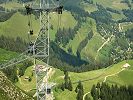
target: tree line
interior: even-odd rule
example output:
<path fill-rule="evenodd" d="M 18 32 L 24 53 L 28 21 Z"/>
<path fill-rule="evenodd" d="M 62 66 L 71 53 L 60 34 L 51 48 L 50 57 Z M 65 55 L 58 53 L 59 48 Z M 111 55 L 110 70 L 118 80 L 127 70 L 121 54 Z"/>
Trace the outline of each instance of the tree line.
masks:
<path fill-rule="evenodd" d="M 68 74 L 68 71 L 64 71 L 64 84 L 63 82 L 60 86 L 60 88 L 63 92 L 66 88 L 67 89 L 70 91 L 74 90 L 73 89 L 72 83 L 70 78 Z"/>
<path fill-rule="evenodd" d="M 29 60 L 25 60 L 27 61 L 24 61 L 16 65 L 13 65 L 4 69 L 1 70 L 5 73 L 5 74 L 13 83 L 18 82 L 18 75 L 20 77 L 24 75 L 26 69 L 32 65 L 33 65 L 33 62 Z"/>
<path fill-rule="evenodd" d="M 1 6 L 0 7 L 0 22 L 2 22 L 6 21 L 11 18 L 14 13 L 16 13 L 16 11 L 12 10 L 10 10 L 6 9 Z"/>
<path fill-rule="evenodd" d="M 131 4 L 129 0 L 122 0 L 121 3 L 126 3 L 131 10 Z"/>
<path fill-rule="evenodd" d="M 82 50 L 87 44 L 89 40 L 93 37 L 93 31 L 90 31 L 87 36 L 86 36 L 84 40 L 81 41 L 79 45 L 76 53 L 77 55 L 77 57 L 81 58 L 80 55 L 80 54 Z"/>
<path fill-rule="evenodd" d="M 97 11 L 91 12 L 89 16 L 96 20 L 96 23 L 103 23 L 110 24 L 108 23 L 112 22 L 112 18 L 111 14 L 107 12 L 107 11 L 102 5 L 96 4 L 98 9 Z"/>
<path fill-rule="evenodd" d="M 57 31 L 56 35 L 55 36 L 55 42 L 59 44 L 63 44 L 64 48 L 67 44 L 68 43 L 69 43 L 70 38 L 72 40 L 74 37 L 75 32 L 76 34 L 76 30 L 70 28 L 68 29 L 62 28 L 64 29 L 59 28 Z"/>
<path fill-rule="evenodd" d="M 87 62 L 76 56 L 72 55 L 68 53 L 62 49 L 60 48 L 58 44 L 52 41 L 50 43 L 50 60 L 49 64 L 52 66 L 53 66 L 62 70 L 66 70 L 67 69 L 68 71 L 77 72 L 81 72 L 88 71 L 101 68 L 102 65 L 98 65 L 98 63 L 96 67 L 94 62 Z M 0 38 L 0 48 L 1 48 L 12 51 L 20 52 L 20 53 L 25 51 L 27 47 L 27 43 L 24 41 L 19 37 L 15 39 L 13 38 L 2 36 Z M 104 65 L 103 67 L 105 67 Z"/>
<path fill-rule="evenodd" d="M 128 29 L 125 33 L 125 35 L 129 40 L 131 43 L 133 40 L 133 27 L 132 29 Z"/>
<path fill-rule="evenodd" d="M 128 18 L 126 20 L 129 22 L 133 22 L 133 10 L 131 9 L 123 9 L 122 12 L 123 10 L 123 14 Z"/>
<path fill-rule="evenodd" d="M 77 72 L 81 72 L 89 70 L 93 70 L 94 69 L 93 65 L 94 67 L 93 63 L 89 63 L 73 55 L 69 54 L 58 46 L 55 42 L 51 41 L 50 44 L 50 62 L 49 62 L 51 66 L 53 66 L 62 70 L 64 70 L 68 69 L 70 71 Z M 21 53 L 25 51 L 27 47 L 27 43 L 24 41 L 19 37 L 16 38 L 16 39 L 8 37 L 6 37 L 2 35 L 0 38 L 0 48 L 2 48 L 8 50 L 17 52 Z"/>
<path fill-rule="evenodd" d="M 1 36 L 0 37 L 0 48 L 1 48 L 12 51 L 19 52 L 20 52 L 20 53 L 25 51 L 27 47 L 27 44 L 22 38 L 18 37 L 15 39 L 14 38 L 6 37 L 3 35 Z"/>
<path fill-rule="evenodd" d="M 78 7 L 72 7 L 71 5 L 72 9 L 70 8 L 65 8 L 70 11 L 72 15 L 75 19 L 77 21 L 77 25 L 72 29 L 72 28 L 67 29 L 63 28 L 64 29 L 59 28 L 57 31 L 56 35 L 55 36 L 55 42 L 59 44 L 63 44 L 64 48 L 69 42 L 69 41 L 73 39 L 75 35 L 76 33 L 77 35 L 77 32 L 81 26 L 83 21 L 84 23 L 86 20 L 86 16 L 88 16 L 88 13 L 86 12 L 82 9 Z"/>
<path fill-rule="evenodd" d="M 111 86 L 105 83 L 100 83 L 102 84 L 98 83 L 96 84 L 98 85 L 93 85 L 91 91 L 91 95 L 93 98 L 93 100 L 133 100 L 133 86 L 125 86 L 111 85 Z"/>
<path fill-rule="evenodd" d="M 112 13 L 121 14 L 120 11 L 116 10 L 112 8 L 107 7 L 106 10 L 112 12 Z"/>
<path fill-rule="evenodd" d="M 119 23 L 126 22 L 133 22 L 133 10 L 131 9 L 124 9 L 122 10 L 123 14 L 127 17 L 126 18 L 122 18 L 122 19 L 118 21 Z"/>
<path fill-rule="evenodd" d="M 94 4 L 93 0 L 83 0 L 86 2 L 84 3 Z"/>
<path fill-rule="evenodd" d="M 65 70 L 64 73 L 64 83 L 58 85 L 56 89 L 55 87 L 56 92 L 58 87 L 58 89 L 61 89 L 63 91 L 66 89 L 70 90 L 68 91 L 73 91 L 73 86 L 69 75 L 68 71 Z M 82 85 L 81 81 L 79 81 L 74 91 L 76 92 L 77 96 L 76 95 L 76 100 L 83 100 L 84 91 L 83 84 Z"/>

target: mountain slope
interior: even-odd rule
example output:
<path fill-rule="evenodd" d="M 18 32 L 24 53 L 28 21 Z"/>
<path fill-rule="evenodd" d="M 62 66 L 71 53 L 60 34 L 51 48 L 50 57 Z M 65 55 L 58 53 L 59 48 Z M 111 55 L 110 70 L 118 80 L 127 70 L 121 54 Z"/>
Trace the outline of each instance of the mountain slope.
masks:
<path fill-rule="evenodd" d="M 14 86 L 12 82 L 8 80 L 6 76 L 0 71 L 0 93 L 1 91 L 0 96 L 1 94 L 0 100 L 33 100 L 33 98 L 32 98 L 26 94 L 21 90 L 15 86 Z"/>
<path fill-rule="evenodd" d="M 127 61 L 123 61 L 117 64 L 116 64 L 104 69 L 97 70 L 81 73 L 77 73 L 69 72 L 69 75 L 72 81 L 73 85 L 73 91 L 69 91 L 67 90 L 63 91 L 59 89 L 55 88 L 54 93 L 57 100 L 62 100 L 63 97 L 63 100 L 69 100 L 67 99 L 76 100 L 76 96 L 77 94 L 75 93 L 75 89 L 79 80 L 83 83 L 84 88 L 84 92 L 86 93 L 90 91 L 93 85 L 93 84 L 97 84 L 97 82 L 102 82 L 107 78 L 106 82 L 110 84 L 127 85 L 133 85 L 132 81 L 133 81 L 131 78 L 133 73 L 133 60 L 129 60 Z M 58 84 L 62 84 L 62 83 L 64 80 L 64 76 L 63 72 L 57 69 L 55 69 L 55 73 L 54 74 L 51 78 L 50 81 L 54 82 Z M 125 63 L 129 63 L 130 65 L 130 67 L 122 71 L 122 68 Z M 109 76 L 111 77 L 106 77 Z"/>
<path fill-rule="evenodd" d="M 89 63 L 92 62 L 93 64 L 98 66 L 97 68 L 101 67 L 102 66 L 104 67 L 109 65 L 126 59 L 128 50 L 128 48 L 132 47 L 132 41 L 129 41 L 127 37 L 123 33 L 129 29 L 127 24 L 126 26 L 126 30 L 124 26 L 126 23 L 123 22 L 119 23 L 119 21 L 123 19 L 121 18 L 126 18 L 129 16 L 125 16 L 122 9 L 127 9 L 129 8 L 126 3 L 122 3 L 121 0 L 110 0 L 112 1 L 106 0 L 101 1 L 103 0 L 97 1 L 99 0 L 93 0 L 93 4 L 86 2 L 86 0 L 63 0 L 61 4 L 64 4 L 64 10 L 62 15 L 58 15 L 55 13 L 50 13 L 50 20 L 51 24 L 50 29 L 51 27 L 50 34 L 50 40 L 51 40 L 56 43 L 56 39 L 60 41 L 56 44 L 61 48 L 69 55 L 69 54 L 78 58 L 79 59 L 85 60 Z M 8 20 L 2 23 L 1 22 L 0 31 L 0 35 L 4 34 L 3 35 L 11 37 L 16 37 L 18 36 L 26 40 L 28 39 L 27 33 L 28 31 L 28 26 L 27 24 L 28 20 L 27 16 L 25 16 L 17 12 Z M 34 38 L 35 36 L 36 38 L 39 27 L 39 20 L 34 16 L 32 16 L 33 25 L 34 33 L 35 31 Z M 89 33 L 91 30 L 93 33 L 93 37 L 86 42 L 83 47 L 81 45 L 84 41 Z M 57 31 L 59 27 L 62 29 L 59 35 L 58 36 Z M 123 31 L 119 31 L 119 25 L 121 28 L 124 27 Z M 117 8 L 118 3 L 121 7 L 122 8 Z M 68 43 L 64 44 L 60 42 L 64 41 Z M 94 7 L 95 8 L 90 9 L 93 5 Z M 60 19 L 59 21 L 58 23 L 58 18 Z M 131 29 L 132 25 L 132 23 L 130 27 Z M 69 32 L 69 28 L 71 29 Z M 62 28 L 64 27 L 65 29 Z"/>

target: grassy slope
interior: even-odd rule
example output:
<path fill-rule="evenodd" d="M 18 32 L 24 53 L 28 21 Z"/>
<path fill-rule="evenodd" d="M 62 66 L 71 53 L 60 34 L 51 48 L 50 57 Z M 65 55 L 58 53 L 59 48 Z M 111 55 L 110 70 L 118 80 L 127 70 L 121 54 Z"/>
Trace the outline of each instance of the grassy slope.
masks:
<path fill-rule="evenodd" d="M 5 50 L 0 48 L 0 64 L 4 63 L 18 55 L 18 54 L 14 52 L 8 51 Z"/>
<path fill-rule="evenodd" d="M 79 45 L 82 40 L 86 37 L 90 30 L 93 30 L 94 34 L 93 38 L 89 41 L 85 48 L 84 47 L 81 53 L 81 57 L 86 60 L 89 60 L 85 58 L 90 57 L 92 59 L 94 59 L 96 55 L 96 53 L 98 49 L 102 44 L 104 41 L 103 41 L 101 36 L 97 32 L 95 20 L 92 20 L 94 19 L 88 17 L 86 23 L 83 23 L 83 24 L 79 30 L 78 30 L 76 35 L 75 36 L 73 40 L 70 40 L 70 41 L 64 49 L 67 51 L 68 48 L 71 47 L 72 47 L 73 54 L 76 55 L 76 52 Z"/>
<path fill-rule="evenodd" d="M 122 1 L 120 0 L 92 0 L 95 2 L 96 4 L 96 2 L 105 6 L 105 7 L 109 7 L 120 10 L 124 9 L 128 9 L 128 5 L 124 3 L 119 3 Z"/>
<path fill-rule="evenodd" d="M 97 6 L 96 8 L 95 4 L 91 4 L 85 3 L 83 0 L 81 4 L 81 5 L 85 10 L 85 11 L 89 12 L 89 13 L 97 10 Z"/>
<path fill-rule="evenodd" d="M 91 40 L 90 40 L 86 46 L 82 51 L 81 54 L 82 58 L 88 60 L 87 57 L 88 57 L 94 60 L 95 57 L 97 53 L 97 51 L 103 43 L 105 41 L 101 39 L 103 38 L 98 34 L 95 34 Z"/>
<path fill-rule="evenodd" d="M 51 13 L 50 15 L 51 19 L 50 20 L 50 24 L 52 24 L 54 29 L 52 30 L 50 30 L 50 36 L 53 41 L 55 39 L 55 35 L 58 28 L 63 28 L 63 27 L 68 29 L 69 27 L 73 28 L 77 23 L 77 22 L 71 14 L 70 12 L 66 11 L 64 11 L 62 15 L 58 15 L 57 13 Z"/>
<path fill-rule="evenodd" d="M 112 19 L 113 19 L 117 21 L 118 20 L 120 20 L 127 17 L 123 14 L 121 14 L 111 13 L 112 17 Z"/>
<path fill-rule="evenodd" d="M 0 90 L 0 100 L 9 100 L 9 98 L 6 94 L 1 88 Z"/>
<path fill-rule="evenodd" d="M 93 20 L 91 18 L 88 18 L 85 24 L 84 22 L 81 27 L 77 32 L 77 33 L 72 41 L 71 39 L 70 41 L 67 45 L 65 49 L 66 50 L 70 47 L 72 47 L 73 54 L 76 55 L 76 52 L 78 47 L 80 43 L 87 35 L 91 29 L 92 25 L 91 27 L 89 23 L 91 23 L 89 22 Z"/>
<path fill-rule="evenodd" d="M 114 74 L 120 71 L 122 66 L 127 62 L 125 61 L 123 61 L 119 63 L 114 65 L 113 66 L 106 69 L 102 69 L 88 72 L 80 73 L 76 73 L 70 72 L 69 74 L 72 81 L 73 82 L 75 82 L 79 80 L 84 80 L 97 77 L 97 79 L 93 80 L 91 80 L 83 82 L 84 88 L 85 93 L 89 91 L 90 91 L 91 88 L 93 84 L 96 84 L 98 82 L 102 82 L 104 80 L 105 76 L 109 75 Z M 64 98 L 63 100 L 68 100 L 68 98 L 72 100 L 77 100 L 75 99 L 76 97 L 76 93 L 74 91 L 77 84 L 73 84 L 74 90 L 72 92 L 68 92 L 66 89 L 63 93 L 61 90 L 57 90 L 55 93 L 55 95 L 57 99 L 58 100 L 62 100 L 62 98 Z M 132 77 L 131 75 L 133 74 L 133 60 L 128 61 L 129 63 L 130 65 L 131 63 L 131 67 L 128 69 L 130 73 L 126 74 L 124 73 L 127 73 L 127 70 L 124 71 L 120 73 L 120 76 L 123 77 L 123 80 L 125 83 L 126 84 L 121 83 L 121 85 L 130 84 L 132 84 L 133 85 L 131 78 Z M 58 83 L 62 83 L 63 81 L 63 72 L 59 71 L 61 70 L 55 69 L 56 71 L 54 75 L 52 76 L 51 81 Z M 109 80 L 113 80 L 115 82 L 119 81 L 115 78 L 117 77 L 111 79 Z M 130 77 L 130 78 L 126 78 L 129 77 Z M 98 76 L 100 76 L 99 78 Z M 122 76 L 126 76 L 124 77 Z"/>
<path fill-rule="evenodd" d="M 15 38 L 18 36 L 23 38 L 23 39 L 27 40 L 28 36 L 27 34 L 28 30 L 28 24 L 27 26 L 28 21 L 28 17 L 23 15 L 19 13 L 15 13 L 10 19 L 5 22 L 1 22 L 0 25 L 1 23 L 0 28 L 0 35 L 2 35 L 3 33 L 3 35 Z M 35 16 L 32 16 L 34 33 L 37 33 L 39 28 L 39 25 L 38 20 L 35 20 Z"/>
<path fill-rule="evenodd" d="M 6 8 L 7 9 L 13 9 L 24 8 L 23 5 L 13 1 L 13 0 L 12 1 L 14 2 L 11 2 L 0 4 L 0 6 L 2 6 Z"/>
<path fill-rule="evenodd" d="M 15 38 L 18 36 L 21 37 L 26 40 L 28 39 L 28 37 L 27 33 L 29 30 L 27 23 L 28 23 L 28 17 L 23 15 L 19 13 L 15 13 L 10 19 L 5 22 L 1 22 L 0 25 L 1 23 L 0 28 L 0 35 L 3 35 Z M 57 14 L 49 15 L 51 16 L 51 20 L 50 21 L 52 25 L 53 23 L 54 30 L 51 30 L 50 33 L 51 39 L 54 39 L 55 37 L 56 30 L 60 27 L 64 27 L 67 28 L 71 27 L 73 28 L 76 24 L 77 23 L 75 19 L 72 16 L 70 12 L 64 12 L 61 16 L 60 23 L 62 24 L 58 25 L 58 16 Z M 36 37 L 39 29 L 39 20 L 35 20 L 35 16 L 32 16 L 32 26 L 35 34 L 34 34 L 33 38 Z"/>
<path fill-rule="evenodd" d="M 91 23 L 92 23 L 91 27 L 92 25 L 93 35 L 93 36 L 86 46 L 86 47 L 82 49 L 81 53 L 81 57 L 84 59 L 88 60 L 88 57 L 94 60 L 94 59 L 96 55 L 96 53 L 99 47 L 103 44 L 104 40 L 102 40 L 102 38 L 99 33 L 98 33 L 96 28 L 96 24 L 95 20 L 92 20 Z"/>
<path fill-rule="evenodd" d="M 123 31 L 125 31 L 129 29 L 132 29 L 133 27 L 133 23 L 121 23 L 121 27 L 123 27 Z"/>
<path fill-rule="evenodd" d="M 24 100 L 32 100 L 31 97 L 30 97 L 17 87 L 15 87 L 13 83 L 9 80 L 8 79 L 0 70 L 0 87 L 1 85 L 0 90 L 0 100 L 16 100 L 14 99 L 21 100 L 19 99 Z"/>
<path fill-rule="evenodd" d="M 33 66 L 29 67 L 28 67 L 25 72 L 24 76 L 20 77 L 19 80 L 16 84 L 20 89 L 24 89 L 23 90 L 28 92 L 29 91 L 36 88 L 36 84 L 35 73 L 33 72 L 34 73 L 32 77 L 31 75 L 32 75 Z M 32 80 L 31 81 L 30 83 L 28 80 L 25 80 L 25 77 L 29 77 L 30 76 Z"/>
<path fill-rule="evenodd" d="M 33 89 L 35 89 L 36 85 L 36 82 L 35 75 L 34 73 L 32 77 L 31 74 L 32 76 L 32 72 L 33 66 L 29 67 L 28 67 L 25 72 L 24 77 L 23 75 L 20 79 L 19 77 L 19 81 L 16 83 L 14 84 L 17 86 L 21 89 L 27 92 L 28 92 Z M 17 57 L 18 54 L 15 52 L 8 51 L 0 48 L 0 64 L 5 63 L 11 59 L 14 59 L 12 58 Z M 31 76 L 32 80 L 33 81 L 29 82 L 26 80 L 24 80 L 26 76 Z M 3 94 L 4 96 L 4 91 L 3 93 L 1 89 L 0 92 L 0 97 L 3 97 L 1 95 Z"/>
<path fill-rule="evenodd" d="M 133 77 L 132 79 L 133 73 L 133 62 L 132 61 L 128 61 L 128 63 L 132 66 L 130 67 L 117 75 L 109 77 L 107 80 L 108 83 L 114 83 L 122 85 L 133 85 Z"/>

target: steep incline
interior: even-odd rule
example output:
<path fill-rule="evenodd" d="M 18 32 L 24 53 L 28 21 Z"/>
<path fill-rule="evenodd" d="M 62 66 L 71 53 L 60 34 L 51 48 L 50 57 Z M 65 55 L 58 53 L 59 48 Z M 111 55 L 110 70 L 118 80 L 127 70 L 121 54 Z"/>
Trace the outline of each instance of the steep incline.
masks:
<path fill-rule="evenodd" d="M 0 100 L 32 100 L 34 99 L 23 92 L 23 91 L 13 85 L 11 81 L 9 81 L 5 75 L 0 71 L 0 89 L 1 93 L 0 93 L 2 97 L 0 97 Z"/>

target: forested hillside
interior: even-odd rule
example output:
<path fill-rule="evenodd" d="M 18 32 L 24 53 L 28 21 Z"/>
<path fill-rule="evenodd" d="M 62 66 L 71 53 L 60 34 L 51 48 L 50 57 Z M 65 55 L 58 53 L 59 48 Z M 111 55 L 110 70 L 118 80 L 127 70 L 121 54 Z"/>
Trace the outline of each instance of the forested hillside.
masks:
<path fill-rule="evenodd" d="M 51 59 L 56 59 L 55 63 L 57 63 L 55 65 L 63 66 L 65 65 L 70 71 L 78 71 L 79 73 L 79 70 L 84 71 L 100 68 L 101 66 L 106 67 L 109 65 L 113 64 L 126 59 L 131 59 L 133 54 L 132 53 L 133 46 L 132 45 L 132 32 L 131 34 L 132 29 L 131 27 L 126 29 L 127 30 L 124 29 L 125 25 L 122 25 L 125 23 L 130 21 L 131 23 L 132 19 L 131 14 L 132 10 L 129 9 L 124 7 L 123 9 L 114 8 L 110 7 L 109 6 L 98 2 L 94 0 L 90 1 L 84 1 L 86 0 L 80 1 L 81 0 L 76 1 L 66 0 L 68 1 L 64 0 L 61 2 L 64 6 L 64 10 L 65 9 L 64 13 L 70 13 L 72 17 L 68 17 L 75 23 L 75 25 L 67 27 L 65 26 L 61 27 L 59 26 L 55 26 L 59 23 L 57 21 L 52 20 L 51 27 L 51 45 L 52 49 L 51 47 Z M 6 39 L 10 37 L 3 37 L 5 36 L 9 36 L 14 33 L 7 32 L 1 27 L 3 33 L 7 33 L 1 35 L 1 38 L 3 38 L 2 42 L 6 42 L 5 43 L 1 45 L 1 48 L 5 48 L 8 50 L 23 52 L 24 50 L 28 44 L 26 34 L 22 33 L 22 32 L 26 32 L 27 29 L 28 28 L 24 27 L 22 28 L 26 28 L 26 30 L 22 29 L 21 33 L 21 29 L 15 31 L 15 35 L 17 32 L 18 36 L 19 37 L 14 37 L 17 39 Z M 71 24 L 64 16 L 68 15 L 62 15 L 63 16 L 60 20 L 63 25 L 64 21 Z M 114 14 L 125 16 L 125 17 L 115 20 L 114 18 Z M 17 45 L 15 41 L 19 41 L 17 43 L 21 44 L 19 50 L 15 50 L 16 48 L 18 49 L 18 47 L 13 47 L 13 45 Z M 97 9 L 90 11 L 92 9 L 88 10 L 87 11 L 87 7 L 91 7 L 92 5 Z M 5 45 L 11 40 L 10 44 L 13 43 L 10 46 L 13 48 L 2 46 Z M 3 18 L 7 18 L 2 20 L 5 21 L 9 18 L 9 24 L 11 18 L 12 20 L 14 16 L 10 18 L 10 14 L 9 17 L 1 17 Z M 33 16 L 33 21 L 35 25 L 35 26 L 40 25 L 36 23 L 37 21 L 35 16 L 35 20 Z M 20 22 L 19 25 L 26 25 L 26 23 Z M 39 27 L 38 27 L 34 29 L 36 33 Z M 57 53 L 57 49 L 63 51 Z M 5 24 L 10 25 L 6 22 L 4 22 L 3 26 Z M 125 5 L 125 2 L 119 2 Z M 19 11 L 23 14 L 21 10 Z M 24 19 L 26 18 L 24 14 Z M 18 18 L 19 18 L 19 16 L 15 16 Z M 53 57 L 52 55 L 57 55 Z M 22 41 L 25 40 L 26 38 L 26 41 Z M 88 4 L 88 6 L 85 5 Z M 58 21 L 58 18 L 56 17 Z M 53 62 L 53 60 L 50 61 Z M 53 65 L 52 62 L 51 65 Z M 26 2 L 28 1 L 23 1 Z M 10 35 L 5 35 L 8 34 Z M 55 54 L 53 53 L 56 52 Z"/>
<path fill-rule="evenodd" d="M 60 0 L 60 5 L 63 5 L 63 14 L 52 13 L 48 14 L 50 15 L 50 49 L 49 64 L 52 68 L 51 76 L 48 80 L 56 84 L 53 90 L 53 94 L 56 100 L 62 100 L 126 100 L 133 100 L 133 86 L 132 88 L 133 82 L 132 76 L 133 74 L 133 28 L 133 0 Z M 26 51 L 30 48 L 31 41 L 35 40 L 38 34 L 40 26 L 39 21 L 39 12 L 32 12 L 30 17 L 27 16 L 26 11 L 24 6 L 30 4 L 36 0 L 0 0 L 0 65 L 6 63 L 12 59 L 16 59 L 12 63 L 16 62 L 20 54 Z M 6 68 L 0 71 L 0 100 L 22 100 L 29 100 L 34 99 L 26 94 L 35 95 L 36 87 L 36 79 L 34 71 L 33 62 L 33 58 L 32 58 L 19 63 Z M 31 28 L 28 27 L 31 20 L 33 31 L 32 39 L 30 38 L 28 33 Z M 126 64 L 130 65 L 126 68 L 122 68 Z M 30 56 L 34 53 L 25 52 Z M 40 64 L 47 62 L 43 60 Z M 37 59 L 38 62 L 41 59 Z M 39 0 L 37 0 L 37 4 Z"/>

